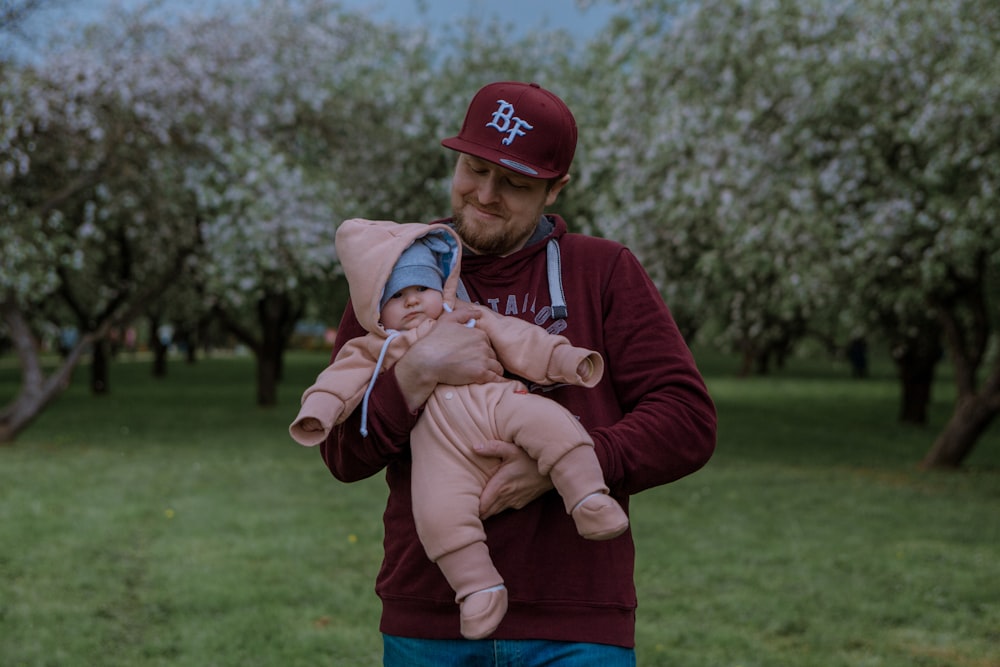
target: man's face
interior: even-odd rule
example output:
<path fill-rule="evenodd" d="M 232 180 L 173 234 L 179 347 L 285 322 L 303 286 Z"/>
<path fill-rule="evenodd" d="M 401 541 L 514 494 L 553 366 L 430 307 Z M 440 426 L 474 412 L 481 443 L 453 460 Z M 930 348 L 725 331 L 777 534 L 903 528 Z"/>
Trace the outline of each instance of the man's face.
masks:
<path fill-rule="evenodd" d="M 549 188 L 547 180 L 531 178 L 464 153 L 458 157 L 451 187 L 451 199 L 455 229 L 466 245 L 478 254 L 506 256 L 522 248 L 535 229 L 545 207 L 554 203 L 560 191 L 570 179 L 566 175 Z"/>

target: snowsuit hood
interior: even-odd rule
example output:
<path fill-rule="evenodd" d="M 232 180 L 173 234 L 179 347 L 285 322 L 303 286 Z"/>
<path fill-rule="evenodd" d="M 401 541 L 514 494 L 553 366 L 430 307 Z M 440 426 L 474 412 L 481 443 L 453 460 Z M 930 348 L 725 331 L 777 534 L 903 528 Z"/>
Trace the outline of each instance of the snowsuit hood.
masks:
<path fill-rule="evenodd" d="M 430 243 L 444 277 L 442 298 L 449 308 L 454 308 L 458 289 L 462 246 L 456 233 L 446 224 L 404 223 L 356 218 L 344 221 L 337 230 L 335 241 L 336 251 L 349 284 L 351 302 L 358 321 L 368 332 L 384 337 L 388 335 L 380 320 L 380 306 L 385 286 L 401 254 L 419 239 L 430 237 L 436 241 Z"/>

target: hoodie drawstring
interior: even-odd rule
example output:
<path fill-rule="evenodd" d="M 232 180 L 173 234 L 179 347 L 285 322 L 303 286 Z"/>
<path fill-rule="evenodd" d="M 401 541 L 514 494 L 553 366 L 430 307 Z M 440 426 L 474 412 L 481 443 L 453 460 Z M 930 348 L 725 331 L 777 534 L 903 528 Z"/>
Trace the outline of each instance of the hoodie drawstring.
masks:
<path fill-rule="evenodd" d="M 550 239 L 546 245 L 547 274 L 553 319 L 558 320 L 566 319 L 568 314 L 561 274 L 561 254 L 557 239 Z M 460 278 L 457 290 L 457 296 L 461 301 L 472 302 L 466 289 Z"/>
<path fill-rule="evenodd" d="M 554 239 L 549 239 L 546 249 L 547 261 L 547 272 L 553 319 L 559 320 L 566 319 L 568 313 L 561 276 L 561 256 L 558 241 Z"/>

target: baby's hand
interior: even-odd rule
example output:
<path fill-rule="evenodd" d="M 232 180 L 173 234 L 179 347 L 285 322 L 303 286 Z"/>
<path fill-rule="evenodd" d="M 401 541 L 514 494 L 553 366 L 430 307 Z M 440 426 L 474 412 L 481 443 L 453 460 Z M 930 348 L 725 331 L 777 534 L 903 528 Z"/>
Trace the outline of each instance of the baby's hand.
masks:
<path fill-rule="evenodd" d="M 577 369 L 577 373 L 580 378 L 585 381 L 589 379 L 593 373 L 594 369 L 594 365 L 590 358 L 586 358 L 580 362 Z"/>
<path fill-rule="evenodd" d="M 308 432 L 321 432 L 323 429 L 322 423 L 317 418 L 307 417 L 302 420 L 299 425 L 302 430 Z"/>

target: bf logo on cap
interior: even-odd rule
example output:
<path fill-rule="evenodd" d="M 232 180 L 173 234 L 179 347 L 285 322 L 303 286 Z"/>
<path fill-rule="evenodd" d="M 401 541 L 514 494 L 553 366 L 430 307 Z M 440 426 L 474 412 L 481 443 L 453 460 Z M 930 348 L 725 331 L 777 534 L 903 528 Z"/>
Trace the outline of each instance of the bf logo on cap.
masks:
<path fill-rule="evenodd" d="M 499 132 L 508 134 L 501 142 L 505 145 L 511 145 L 517 136 L 525 136 L 525 130 L 530 130 L 534 129 L 532 125 L 514 115 L 515 111 L 514 106 L 505 100 L 497 100 L 498 105 L 498 109 L 492 113 L 492 121 L 486 124 L 487 127 L 493 127 Z"/>

